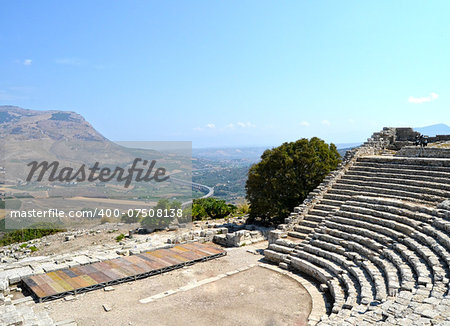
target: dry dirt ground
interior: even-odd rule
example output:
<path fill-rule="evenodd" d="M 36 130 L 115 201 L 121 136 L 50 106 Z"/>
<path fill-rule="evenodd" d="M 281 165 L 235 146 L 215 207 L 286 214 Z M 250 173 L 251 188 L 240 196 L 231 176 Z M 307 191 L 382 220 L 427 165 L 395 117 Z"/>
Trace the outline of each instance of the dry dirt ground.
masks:
<path fill-rule="evenodd" d="M 273 271 L 257 266 L 197 287 L 160 298 L 148 303 L 139 303 L 140 300 L 223 274 L 249 265 L 258 263 L 262 256 L 247 252 L 247 250 L 267 248 L 267 242 L 262 242 L 255 245 L 229 249 L 227 256 L 207 262 L 200 263 L 164 274 L 133 282 L 114 286 L 114 291 L 108 292 L 98 290 L 76 296 L 73 301 L 59 300 L 35 305 L 35 311 L 46 310 L 55 321 L 74 319 L 79 326 L 104 325 L 177 325 L 259 325 L 275 326 L 282 325 L 304 325 L 311 310 L 311 299 L 308 293 L 300 284 L 288 277 Z M 104 304 L 111 307 L 111 311 L 105 312 Z"/>
<path fill-rule="evenodd" d="M 31 256 L 40 256 L 57 255 L 71 253 L 88 249 L 94 249 L 94 246 L 111 245 L 117 244 L 116 237 L 122 234 L 127 235 L 129 231 L 138 228 L 139 224 L 109 223 L 90 228 L 86 234 L 82 234 L 69 241 L 65 241 L 66 233 L 59 233 L 42 238 L 41 240 L 49 244 L 46 246 L 39 246 L 39 250 L 31 254 Z M 159 243 L 165 243 L 168 237 L 170 237 L 187 230 L 183 229 L 178 231 L 162 231 L 150 234 L 144 235 L 135 234 L 134 239 L 141 239 L 144 241 L 149 238 Z"/>

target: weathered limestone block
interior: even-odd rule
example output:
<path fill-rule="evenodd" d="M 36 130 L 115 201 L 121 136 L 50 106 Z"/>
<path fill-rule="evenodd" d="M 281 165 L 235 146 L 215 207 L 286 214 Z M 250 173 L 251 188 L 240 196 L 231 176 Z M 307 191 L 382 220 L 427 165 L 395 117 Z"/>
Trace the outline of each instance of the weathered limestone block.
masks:
<path fill-rule="evenodd" d="M 283 238 L 281 237 L 286 234 L 284 231 L 278 230 L 273 230 L 269 232 L 268 239 L 269 244 L 275 243 L 277 239 Z"/>

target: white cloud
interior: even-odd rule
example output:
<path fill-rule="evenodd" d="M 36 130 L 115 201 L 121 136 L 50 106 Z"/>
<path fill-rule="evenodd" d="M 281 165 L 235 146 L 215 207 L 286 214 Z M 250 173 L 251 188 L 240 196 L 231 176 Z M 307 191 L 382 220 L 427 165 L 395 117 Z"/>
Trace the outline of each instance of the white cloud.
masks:
<path fill-rule="evenodd" d="M 214 129 L 216 127 L 215 124 L 210 123 L 205 126 L 211 129 Z"/>
<path fill-rule="evenodd" d="M 309 122 L 305 121 L 301 121 L 300 124 L 300 126 L 306 127 L 310 126 Z"/>
<path fill-rule="evenodd" d="M 229 123 L 229 124 L 225 126 L 225 128 L 230 129 L 234 129 L 235 125 L 233 123 Z"/>
<path fill-rule="evenodd" d="M 23 61 L 23 65 L 24 65 L 28 66 L 32 64 L 32 60 L 30 59 L 26 59 Z"/>
<path fill-rule="evenodd" d="M 419 104 L 426 102 L 430 102 L 436 100 L 439 96 L 437 93 L 433 92 L 428 96 L 422 97 L 415 97 L 411 96 L 408 98 L 408 102 L 410 103 Z"/>
<path fill-rule="evenodd" d="M 248 128 L 255 127 L 255 125 L 249 122 L 243 123 L 245 122 L 238 122 L 236 123 L 239 127 L 244 128 Z"/>
<path fill-rule="evenodd" d="M 192 129 L 195 131 L 202 131 L 203 129 L 199 127 L 196 127 Z"/>
<path fill-rule="evenodd" d="M 330 121 L 326 120 L 323 120 L 321 121 L 322 125 L 329 126 L 331 125 Z"/>
<path fill-rule="evenodd" d="M 349 118 L 348 121 L 348 123 L 352 124 L 355 123 L 355 120 L 351 118 Z"/>

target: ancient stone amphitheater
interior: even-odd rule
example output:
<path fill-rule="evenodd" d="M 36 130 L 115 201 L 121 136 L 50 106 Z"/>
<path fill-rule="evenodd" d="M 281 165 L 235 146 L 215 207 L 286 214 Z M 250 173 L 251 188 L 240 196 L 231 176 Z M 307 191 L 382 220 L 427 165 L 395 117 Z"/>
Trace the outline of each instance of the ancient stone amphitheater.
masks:
<path fill-rule="evenodd" d="M 411 128 L 385 128 L 380 132 L 375 134 L 362 146 L 347 153 L 341 165 L 325 179 L 277 230 L 271 232 L 269 236 L 269 247 L 265 252 L 265 258 L 283 268 L 311 279 L 323 293 L 327 314 L 317 318 L 311 317 L 308 323 L 322 325 L 450 325 L 450 294 L 449 289 L 450 267 L 450 136 L 431 137 L 429 146 L 424 148 L 411 146 L 417 134 Z"/>

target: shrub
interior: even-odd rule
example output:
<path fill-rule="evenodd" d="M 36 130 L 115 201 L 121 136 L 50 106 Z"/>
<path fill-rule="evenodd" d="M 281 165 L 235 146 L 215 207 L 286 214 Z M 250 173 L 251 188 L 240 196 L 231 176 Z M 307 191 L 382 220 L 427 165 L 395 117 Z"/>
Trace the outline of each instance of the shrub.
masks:
<path fill-rule="evenodd" d="M 32 228 L 13 230 L 7 230 L 6 232 L 0 240 L 0 246 L 4 246 L 9 245 L 14 243 L 27 242 L 27 241 L 40 238 L 60 232 L 65 232 L 65 229 L 55 228 L 55 226 L 46 223 L 46 224 L 41 223 L 31 226 Z"/>
<path fill-rule="evenodd" d="M 135 210 L 131 215 L 131 216 L 127 213 L 123 214 L 121 218 L 121 221 L 128 224 L 137 223 L 141 221 L 141 217 L 138 212 L 138 211 Z"/>
<path fill-rule="evenodd" d="M 122 241 L 125 237 L 125 235 L 123 234 L 118 235 L 115 239 L 118 243 L 119 242 Z"/>
<path fill-rule="evenodd" d="M 173 209 L 177 210 L 181 208 L 182 203 L 178 201 L 170 201 L 167 199 L 161 199 L 153 209 L 155 214 L 152 216 L 149 215 L 141 219 L 141 227 L 149 229 L 164 229 L 168 227 L 176 218 L 176 211 L 174 217 L 171 216 L 170 210 Z M 162 217 L 160 214 L 158 217 L 158 212 L 162 213 Z"/>
<path fill-rule="evenodd" d="M 221 200 L 211 197 L 207 198 L 196 199 L 193 201 L 192 212 L 192 216 L 193 220 L 201 220 L 209 218 L 214 219 L 218 219 L 223 218 L 231 214 L 236 213 L 237 207 L 231 204 L 226 204 L 225 200 Z"/>

